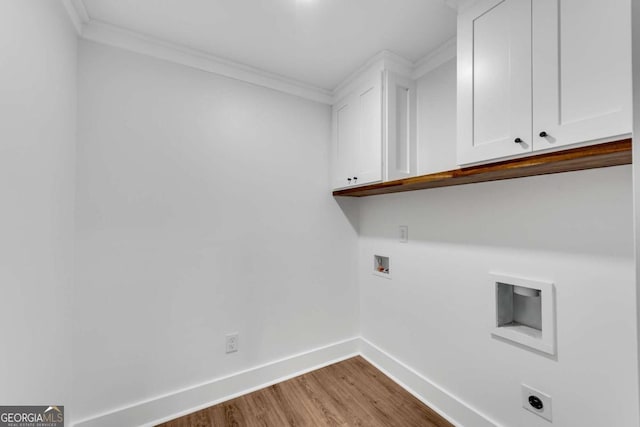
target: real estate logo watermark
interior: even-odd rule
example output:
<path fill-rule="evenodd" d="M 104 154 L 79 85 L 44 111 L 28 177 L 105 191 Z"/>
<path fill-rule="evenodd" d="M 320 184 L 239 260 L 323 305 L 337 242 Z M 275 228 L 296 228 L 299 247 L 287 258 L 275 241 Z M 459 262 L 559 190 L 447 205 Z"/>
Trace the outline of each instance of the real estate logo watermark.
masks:
<path fill-rule="evenodd" d="M 0 406 L 0 427 L 64 427 L 64 406 L 58 405 L 52 406 Z"/>

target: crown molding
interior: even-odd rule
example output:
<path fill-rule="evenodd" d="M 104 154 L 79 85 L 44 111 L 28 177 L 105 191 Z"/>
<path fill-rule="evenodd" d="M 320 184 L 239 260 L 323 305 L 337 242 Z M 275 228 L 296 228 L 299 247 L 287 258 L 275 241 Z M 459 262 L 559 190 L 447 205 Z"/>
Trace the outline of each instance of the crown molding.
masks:
<path fill-rule="evenodd" d="M 91 19 L 89 16 L 88 12 L 85 5 L 84 0 L 70 0 L 73 6 L 84 24 L 88 23 Z"/>
<path fill-rule="evenodd" d="M 384 65 L 385 69 L 390 70 L 404 77 L 410 77 L 414 67 L 414 63 L 399 55 L 391 51 L 386 50 L 381 52 L 381 60 Z"/>
<path fill-rule="evenodd" d="M 467 9 L 474 0 L 444 0 L 444 3 L 449 7 L 453 9 L 458 11 L 458 13 L 460 13 Z"/>
<path fill-rule="evenodd" d="M 457 10 L 458 6 L 459 0 L 444 0 L 444 3 L 449 7 L 453 9 Z"/>
<path fill-rule="evenodd" d="M 354 82 L 358 77 L 364 73 L 377 65 L 380 65 L 384 55 L 386 51 L 382 51 L 369 59 L 363 64 L 358 68 L 348 75 L 333 91 L 334 101 L 336 101 Z"/>
<path fill-rule="evenodd" d="M 379 55 L 384 62 L 386 66 L 396 68 L 399 73 L 409 74 L 414 65 L 412 62 L 401 56 L 391 51 L 383 50 Z"/>
<path fill-rule="evenodd" d="M 412 62 L 397 54 L 388 50 L 383 50 L 372 57 L 354 71 L 341 83 L 333 90 L 333 99 L 335 103 L 347 92 L 351 89 L 351 87 L 358 78 L 358 77 L 367 72 L 371 72 L 377 69 L 381 71 L 388 69 L 406 77 L 410 77 L 414 66 Z"/>
<path fill-rule="evenodd" d="M 312 85 L 222 58 L 210 54 L 122 28 L 95 20 L 90 17 L 85 7 L 83 0 L 61 0 L 80 38 L 98 43 L 120 48 L 208 72 L 297 96 L 324 104 L 331 104 L 333 99 L 332 92 Z"/>
<path fill-rule="evenodd" d="M 457 38 L 453 37 L 431 52 L 421 59 L 414 63 L 390 51 L 385 50 L 380 52 L 368 60 L 360 67 L 352 73 L 339 85 L 333 90 L 333 97 L 334 103 L 339 101 L 343 96 L 351 90 L 354 83 L 359 77 L 365 73 L 377 70 L 390 70 L 399 74 L 405 77 L 417 80 L 440 66 L 456 57 L 457 53 Z"/>
<path fill-rule="evenodd" d="M 83 26 L 86 21 L 82 18 L 85 18 L 75 4 L 73 0 L 60 0 L 66 10 L 71 22 L 75 29 L 78 36 L 82 36 Z M 86 11 L 83 6 L 82 9 L 86 15 Z"/>
<path fill-rule="evenodd" d="M 453 37 L 440 46 L 423 58 L 415 63 L 411 78 L 416 80 L 447 62 L 456 57 L 457 53 L 457 41 L 456 37 Z"/>
<path fill-rule="evenodd" d="M 94 42 L 111 46 L 204 71 L 322 103 L 331 105 L 351 86 L 359 75 L 376 68 L 389 69 L 403 76 L 418 79 L 456 56 L 456 39 L 452 38 L 420 60 L 414 63 L 391 51 L 383 50 L 371 58 L 351 74 L 333 90 L 328 90 L 240 63 L 212 55 L 208 53 L 146 35 L 92 19 L 88 13 L 83 0 L 61 0 L 80 38 Z M 449 6 L 459 8 L 471 0 L 444 0 Z"/>
<path fill-rule="evenodd" d="M 332 104 L 332 92 L 323 89 L 239 63 L 214 56 L 207 53 L 165 41 L 94 20 L 91 21 L 83 27 L 82 38 L 91 41 L 112 46 L 205 71 L 290 94 L 322 103 Z"/>

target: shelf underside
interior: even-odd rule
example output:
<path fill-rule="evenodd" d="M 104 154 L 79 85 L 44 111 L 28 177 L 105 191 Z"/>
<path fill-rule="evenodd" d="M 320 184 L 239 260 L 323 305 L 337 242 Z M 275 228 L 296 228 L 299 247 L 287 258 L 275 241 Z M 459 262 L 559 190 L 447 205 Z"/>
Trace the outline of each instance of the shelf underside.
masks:
<path fill-rule="evenodd" d="M 493 163 L 463 168 L 409 178 L 334 191 L 333 196 L 359 197 L 459 185 L 540 175 L 582 170 L 613 166 L 632 164 L 632 148 L 631 138 L 584 147 L 571 149 L 550 153 L 540 154 L 524 158 Z"/>

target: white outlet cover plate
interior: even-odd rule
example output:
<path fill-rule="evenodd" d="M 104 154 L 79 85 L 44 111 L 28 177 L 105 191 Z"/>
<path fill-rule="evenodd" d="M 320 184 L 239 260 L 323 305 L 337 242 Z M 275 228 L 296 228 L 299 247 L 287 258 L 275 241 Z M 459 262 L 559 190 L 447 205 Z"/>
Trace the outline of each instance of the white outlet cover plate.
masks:
<path fill-rule="evenodd" d="M 239 334 L 235 333 L 231 334 L 229 334 L 225 336 L 225 345 L 226 353 L 230 353 L 237 352 L 238 350 L 238 344 Z"/>
<path fill-rule="evenodd" d="M 522 384 L 522 402 L 523 408 L 551 422 L 552 420 L 552 400 L 550 396 L 546 394 L 524 384 Z M 543 403 L 543 408 L 539 410 L 530 405 L 528 400 L 531 395 L 538 397 Z"/>
<path fill-rule="evenodd" d="M 399 241 L 402 243 L 407 243 L 408 241 L 408 226 L 404 225 L 400 225 L 399 228 Z"/>

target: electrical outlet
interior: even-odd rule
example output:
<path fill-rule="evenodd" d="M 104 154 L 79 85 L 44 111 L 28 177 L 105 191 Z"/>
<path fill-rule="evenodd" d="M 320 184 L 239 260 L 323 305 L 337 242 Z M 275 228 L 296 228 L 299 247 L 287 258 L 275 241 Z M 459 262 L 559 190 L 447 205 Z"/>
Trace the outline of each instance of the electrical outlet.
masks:
<path fill-rule="evenodd" d="M 400 225 L 399 228 L 399 241 L 402 243 L 407 243 L 408 241 L 408 226 L 404 225 Z"/>
<path fill-rule="evenodd" d="M 550 396 L 532 388 L 522 383 L 522 402 L 523 408 L 549 421 L 552 421 L 552 400 Z"/>
<path fill-rule="evenodd" d="M 237 352 L 239 348 L 239 334 L 237 333 L 232 333 L 234 334 L 229 334 L 225 336 L 226 353 L 230 353 Z"/>

